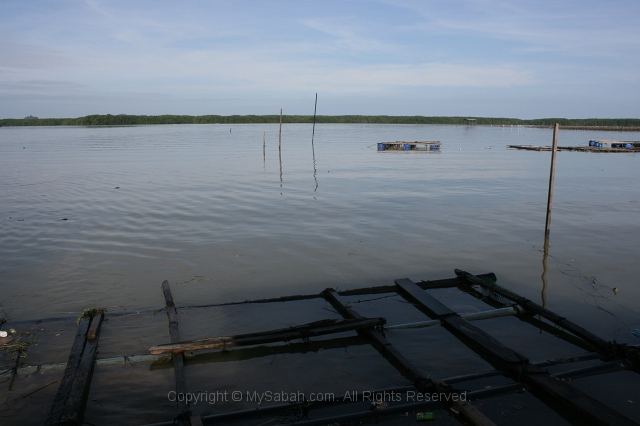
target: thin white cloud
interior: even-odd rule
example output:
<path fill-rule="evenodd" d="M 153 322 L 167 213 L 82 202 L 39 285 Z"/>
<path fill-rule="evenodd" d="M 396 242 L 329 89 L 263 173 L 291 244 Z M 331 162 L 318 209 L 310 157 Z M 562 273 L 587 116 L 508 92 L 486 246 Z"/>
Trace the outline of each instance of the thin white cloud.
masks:
<path fill-rule="evenodd" d="M 617 2 L 626 4 L 626 12 L 622 13 L 616 4 L 605 2 L 599 3 L 529 2 L 500 2 L 484 0 L 467 0 L 426 2 L 405 0 L 383 2 L 407 8 L 422 16 L 423 22 L 412 27 L 430 33 L 447 33 L 460 36 L 477 36 L 508 41 L 517 41 L 527 43 L 525 49 L 531 52 L 537 51 L 558 52 L 573 56 L 612 56 L 637 51 L 640 47 L 640 33 L 636 18 L 640 12 L 640 2 Z M 446 3 L 451 7 L 441 7 Z"/>
<path fill-rule="evenodd" d="M 336 20 L 308 19 L 300 22 L 308 27 L 321 32 L 333 38 L 332 44 L 337 45 L 333 48 L 347 48 L 354 51 L 363 52 L 373 51 L 380 52 L 389 52 L 396 51 L 401 47 L 397 44 L 391 43 L 383 41 L 378 38 L 366 37 L 359 34 L 364 31 L 351 23 L 343 21 L 344 19 Z"/>
<path fill-rule="evenodd" d="M 49 95 L 54 94 L 68 94 L 86 89 L 86 85 L 76 83 L 70 81 L 48 80 L 21 80 L 23 81 L 5 82 L 0 85 L 0 94 L 45 94 Z"/>
<path fill-rule="evenodd" d="M 34 69 L 46 69 L 78 66 L 86 63 L 86 61 L 68 54 L 62 50 L 39 45 L 5 42 L 0 41 L 0 68 L 7 68 Z"/>
<path fill-rule="evenodd" d="M 286 58 L 274 59 L 271 52 L 266 53 L 260 50 L 237 51 L 231 50 L 212 50 L 183 53 L 173 52 L 168 55 L 145 54 L 113 57 L 104 63 L 110 63 L 93 74 L 94 81 L 109 81 L 121 90 L 138 86 L 146 80 L 151 90 L 156 90 L 162 80 L 163 90 L 201 90 L 205 88 L 226 90 L 280 90 L 284 91 L 320 89 L 331 92 L 368 92 L 403 87 L 508 87 L 532 84 L 536 80 L 533 72 L 520 66 L 512 64 L 492 64 L 429 62 L 414 64 L 400 64 L 352 65 L 336 63 L 326 64 L 319 61 L 292 61 Z"/>

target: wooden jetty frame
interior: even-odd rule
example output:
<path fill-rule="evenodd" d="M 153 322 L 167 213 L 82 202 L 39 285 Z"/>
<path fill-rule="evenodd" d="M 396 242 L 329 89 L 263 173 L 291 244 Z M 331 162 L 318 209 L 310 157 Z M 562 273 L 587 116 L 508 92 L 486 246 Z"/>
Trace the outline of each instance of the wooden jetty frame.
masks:
<path fill-rule="evenodd" d="M 184 365 L 245 359 L 271 355 L 270 346 L 257 346 L 265 343 L 284 342 L 289 344 L 277 348 L 288 353 L 304 352 L 327 348 L 370 344 L 412 384 L 377 391 L 409 392 L 416 389 L 421 392 L 437 392 L 451 396 L 447 401 L 414 402 L 394 405 L 381 410 L 375 409 L 327 417 L 311 418 L 311 409 L 354 402 L 345 398 L 320 402 L 296 404 L 301 416 L 295 420 L 298 425 L 322 425 L 340 422 L 378 420 L 398 413 L 433 408 L 447 408 L 470 424 L 486 426 L 495 424 L 472 402 L 483 398 L 517 391 L 524 388 L 571 424 L 580 425 L 637 425 L 639 424 L 570 385 L 562 380 L 626 370 L 640 373 L 640 348 L 606 341 L 574 323 L 511 291 L 497 285 L 495 274 L 474 275 L 455 269 L 456 277 L 442 280 L 413 282 L 407 278 L 397 280 L 391 285 L 355 289 L 340 291 L 328 288 L 320 293 L 176 308 L 167 280 L 161 283 L 166 305 L 171 343 L 155 346 L 148 351 L 152 354 L 171 354 L 178 393 L 188 391 Z M 418 324 L 440 325 L 496 369 L 444 379 L 430 379 L 407 360 L 385 337 L 385 318 L 365 318 L 352 307 L 346 298 L 350 296 L 395 293 L 432 319 Z M 322 298 L 332 305 L 344 319 L 329 319 L 283 329 L 225 337 L 214 337 L 185 342 L 180 342 L 177 317 L 180 309 L 192 309 L 240 304 L 275 303 Z M 46 425 L 81 425 L 90 388 L 100 329 L 105 312 L 99 311 L 91 317 L 81 318 L 67 366 Z M 513 314 L 521 320 L 588 351 L 586 354 L 534 363 L 485 332 L 469 323 L 471 319 L 478 320 L 498 317 Z M 154 426 L 218 424 L 267 415 L 276 415 L 292 408 L 291 403 L 207 416 L 193 416 L 187 403 L 178 401 L 174 419 Z M 472 317 L 458 314 L 429 294 L 429 289 L 457 288 L 495 308 Z M 457 383 L 502 375 L 514 383 L 467 392 L 467 400 L 460 399 L 461 391 L 452 386 Z M 548 366 L 601 359 L 599 364 L 553 374 L 544 369 Z M 310 338 L 355 330 L 359 337 L 341 337 L 313 342 Z M 237 353 L 236 357 L 221 359 L 221 353 Z M 200 354 L 185 356 L 185 351 L 209 351 Z M 166 368 L 167 363 L 155 358 L 160 368 Z M 418 323 L 411 323 L 397 328 L 413 328 Z M 291 343 L 299 338 L 303 343 Z M 228 347 L 240 347 L 229 352 Z"/>
<path fill-rule="evenodd" d="M 591 152 L 598 153 L 629 153 L 640 152 L 640 144 L 631 148 L 626 148 L 608 147 L 604 146 L 600 147 L 596 146 L 558 146 L 557 151 Z M 519 145 L 507 145 L 507 148 L 522 150 L 537 151 L 552 151 L 552 146 Z"/>
<path fill-rule="evenodd" d="M 380 152 L 391 150 L 394 151 L 436 151 L 440 149 L 440 141 L 416 141 L 412 142 L 398 141 L 393 142 L 381 142 L 377 143 L 377 151 Z"/>

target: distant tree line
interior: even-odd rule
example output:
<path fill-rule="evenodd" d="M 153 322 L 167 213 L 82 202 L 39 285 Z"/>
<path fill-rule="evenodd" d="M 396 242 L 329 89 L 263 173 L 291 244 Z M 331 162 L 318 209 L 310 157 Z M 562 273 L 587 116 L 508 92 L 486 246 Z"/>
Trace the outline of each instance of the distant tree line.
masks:
<path fill-rule="evenodd" d="M 22 119 L 0 119 L 0 126 L 101 126 L 124 125 L 179 124 L 239 124 L 262 123 L 279 123 L 279 115 L 232 115 L 228 116 L 214 115 L 191 116 L 187 115 L 160 115 L 156 116 L 138 115 L 92 115 L 76 118 L 43 118 L 29 117 Z M 564 126 L 597 126 L 636 127 L 640 126 L 640 119 L 634 118 L 610 119 L 598 119 L 594 118 L 584 119 L 549 118 L 526 120 L 511 118 L 463 117 L 392 116 L 384 115 L 371 116 L 362 115 L 342 115 L 338 116 L 316 116 L 316 123 L 383 124 L 449 124 L 454 125 L 469 124 L 468 119 L 473 119 L 477 125 L 529 125 L 550 126 L 557 122 Z M 311 123 L 314 117 L 310 115 L 283 115 L 283 123 Z"/>

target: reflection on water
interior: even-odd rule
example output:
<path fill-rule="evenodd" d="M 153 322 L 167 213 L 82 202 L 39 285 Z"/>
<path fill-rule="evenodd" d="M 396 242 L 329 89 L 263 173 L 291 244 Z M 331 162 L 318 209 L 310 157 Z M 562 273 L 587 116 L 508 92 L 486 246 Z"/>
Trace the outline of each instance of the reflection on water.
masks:
<path fill-rule="evenodd" d="M 317 173 L 316 167 L 315 150 L 314 142 L 315 134 L 316 115 L 317 109 L 317 103 L 318 97 L 316 92 L 315 98 L 314 111 L 313 121 L 312 134 L 311 146 L 312 145 L 313 168 L 313 175 L 315 183 L 314 193 L 315 191 L 316 193 L 318 188 Z"/>
<path fill-rule="evenodd" d="M 547 280 L 547 260 L 549 252 L 549 234 L 545 235 L 542 263 L 543 271 L 541 277 L 542 281 L 542 285 L 541 296 L 542 306 L 546 308 L 547 302 L 546 296 L 547 286 L 548 285 Z"/>
<path fill-rule="evenodd" d="M 314 135 L 312 135 L 312 150 L 313 170 L 313 176 L 315 183 L 314 193 L 315 192 L 317 192 L 318 186 L 317 174 L 316 161 L 315 154 L 314 139 Z M 314 131 L 315 129 L 315 122 L 314 124 Z"/>
<path fill-rule="evenodd" d="M 279 161 L 280 179 L 280 188 L 282 188 L 283 179 L 282 160 L 282 152 L 280 146 L 279 147 L 279 151 L 278 153 L 279 157 Z"/>
<path fill-rule="evenodd" d="M 546 308 L 547 304 L 547 295 L 546 295 L 548 283 L 547 280 L 547 261 L 549 250 L 549 234 L 545 233 L 542 263 L 543 270 L 541 276 L 542 283 L 541 296 L 542 307 Z M 538 320 L 542 321 L 542 317 L 538 316 Z M 542 328 L 540 328 L 540 334 L 544 333 L 543 332 Z"/>

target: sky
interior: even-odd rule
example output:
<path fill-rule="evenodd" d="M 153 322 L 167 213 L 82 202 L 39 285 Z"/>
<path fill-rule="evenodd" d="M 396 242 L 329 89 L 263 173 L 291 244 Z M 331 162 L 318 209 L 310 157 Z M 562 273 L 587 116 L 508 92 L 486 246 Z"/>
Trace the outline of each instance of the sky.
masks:
<path fill-rule="evenodd" d="M 318 92 L 318 114 L 466 116 L 530 118 L 640 118 L 640 0 L 577 1 L 409 0 L 321 0 L 136 1 L 67 0 L 47 1 L 1 0 L 0 5 L 0 118 L 47 117 L 75 117 L 93 114 L 186 114 L 190 115 L 273 114 L 313 114 L 315 96 Z"/>

